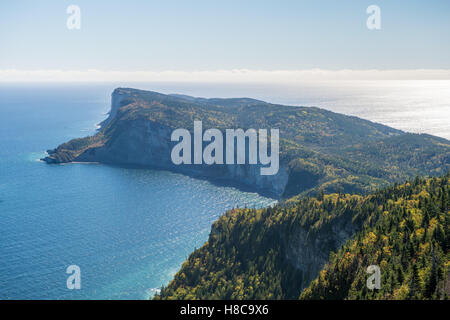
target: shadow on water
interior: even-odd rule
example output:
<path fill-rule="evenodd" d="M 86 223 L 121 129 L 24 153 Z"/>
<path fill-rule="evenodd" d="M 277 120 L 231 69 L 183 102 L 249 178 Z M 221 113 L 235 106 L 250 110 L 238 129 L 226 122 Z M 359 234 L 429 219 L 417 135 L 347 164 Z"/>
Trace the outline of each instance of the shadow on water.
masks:
<path fill-rule="evenodd" d="M 192 170 L 191 171 L 174 167 L 159 166 L 153 165 L 122 164 L 97 163 L 95 164 L 104 165 L 111 167 L 132 169 L 141 170 L 149 169 L 150 170 L 164 171 L 181 174 L 189 177 L 210 182 L 212 185 L 220 187 L 233 187 L 243 192 L 258 193 L 259 195 L 279 201 L 281 200 L 280 195 L 266 189 L 256 187 L 256 186 L 243 183 L 229 178 L 213 176 L 212 174 L 205 174 L 201 172 Z M 81 162 L 77 162 L 77 164 L 84 164 Z"/>
<path fill-rule="evenodd" d="M 141 170 L 146 169 L 162 171 L 166 171 L 183 175 L 200 180 L 208 181 L 215 186 L 222 187 L 233 187 L 243 192 L 258 193 L 259 195 L 279 201 L 280 201 L 281 197 L 277 194 L 269 190 L 261 188 L 231 179 L 230 178 L 213 176 L 210 174 L 204 174 L 204 173 L 192 170 L 193 171 L 188 171 L 184 169 L 180 169 L 175 167 L 168 167 L 152 165 L 142 165 L 120 164 L 100 164 L 105 165 L 112 167 L 124 168 Z"/>

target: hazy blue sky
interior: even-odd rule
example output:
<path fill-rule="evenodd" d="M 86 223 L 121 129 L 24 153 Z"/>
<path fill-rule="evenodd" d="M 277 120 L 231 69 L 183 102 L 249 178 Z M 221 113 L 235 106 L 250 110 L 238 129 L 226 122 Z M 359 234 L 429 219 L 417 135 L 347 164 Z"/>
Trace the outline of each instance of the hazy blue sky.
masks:
<path fill-rule="evenodd" d="M 157 71 L 170 70 L 207 70 L 228 69 L 287 70 L 316 68 L 331 69 L 398 69 L 437 68 L 450 69 L 450 0 L 411 1 L 389 0 L 269 1 L 260 0 L 256 1 L 195 1 L 158 1 L 42 0 L 38 1 L 0 0 L 0 69 L 20 69 L 24 70 L 43 69 L 82 70 L 90 69 L 126 71 L 147 70 Z M 381 7 L 382 29 L 377 31 L 366 29 L 366 9 L 371 3 Z M 67 14 L 66 9 L 71 3 L 81 7 L 81 30 L 68 30 L 66 26 Z"/>

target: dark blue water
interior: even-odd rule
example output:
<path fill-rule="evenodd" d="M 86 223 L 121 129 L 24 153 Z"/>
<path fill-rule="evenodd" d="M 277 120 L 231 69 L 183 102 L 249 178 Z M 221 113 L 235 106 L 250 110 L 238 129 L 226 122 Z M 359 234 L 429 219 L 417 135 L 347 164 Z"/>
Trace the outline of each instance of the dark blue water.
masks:
<path fill-rule="evenodd" d="M 38 161 L 46 150 L 72 138 L 92 134 L 109 109 L 112 86 L 59 86 L 0 85 L 0 299 L 144 299 L 153 293 L 155 289 L 168 282 L 194 248 L 202 245 L 208 236 L 211 224 L 227 209 L 237 206 L 261 207 L 273 203 L 273 199 L 169 172 L 115 167 L 93 164 L 73 164 L 50 166 Z M 66 268 L 73 263 L 81 268 L 81 290 L 69 290 L 66 286 Z"/>

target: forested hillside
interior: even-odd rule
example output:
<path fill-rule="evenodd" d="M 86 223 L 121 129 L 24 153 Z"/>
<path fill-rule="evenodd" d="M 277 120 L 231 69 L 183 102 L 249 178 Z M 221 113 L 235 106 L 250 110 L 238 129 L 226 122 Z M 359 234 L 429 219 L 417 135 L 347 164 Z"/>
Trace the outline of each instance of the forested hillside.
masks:
<path fill-rule="evenodd" d="M 250 209 L 236 209 L 228 212 L 214 223 L 209 239 L 200 249 L 194 251 L 170 283 L 154 299 L 298 299 L 432 299 L 447 298 L 449 289 L 449 234 L 450 174 L 438 178 L 417 179 L 400 185 L 395 185 L 365 196 L 342 194 L 320 194 L 315 198 L 293 199 L 275 207 L 258 210 Z M 371 291 L 366 288 L 367 273 L 366 268 L 370 265 L 378 265 L 381 270 L 381 289 Z"/>
<path fill-rule="evenodd" d="M 410 183 L 385 190 L 381 192 L 386 201 L 378 213 L 372 213 L 367 218 L 362 231 L 335 254 L 331 255 L 330 261 L 311 284 L 301 295 L 301 299 L 440 299 L 447 298 L 450 291 L 449 272 L 450 265 L 449 256 L 450 241 L 449 232 L 450 218 L 449 209 L 450 202 L 449 175 L 439 179 L 417 179 Z M 381 290 L 368 290 L 366 286 L 367 275 L 364 269 L 369 265 L 379 265 L 381 272 Z"/>

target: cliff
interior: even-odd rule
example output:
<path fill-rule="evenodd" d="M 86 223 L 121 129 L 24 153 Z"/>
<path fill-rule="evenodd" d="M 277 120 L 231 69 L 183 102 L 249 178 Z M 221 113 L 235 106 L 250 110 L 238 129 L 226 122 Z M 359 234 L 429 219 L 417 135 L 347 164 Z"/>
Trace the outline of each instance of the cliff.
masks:
<path fill-rule="evenodd" d="M 425 135 L 407 134 L 395 129 L 368 121 L 312 107 L 296 107 L 276 105 L 248 98 L 224 99 L 208 99 L 177 95 L 166 95 L 154 92 L 123 88 L 113 91 L 111 109 L 108 118 L 101 123 L 101 127 L 96 135 L 67 142 L 48 152 L 48 156 L 42 160 L 50 164 L 70 162 L 98 162 L 108 164 L 146 166 L 166 169 L 218 179 L 223 179 L 261 191 L 269 192 L 286 198 L 298 194 L 304 195 L 316 193 L 320 189 L 330 192 L 342 191 L 366 193 L 395 181 L 400 181 L 419 174 L 441 175 L 450 163 L 450 145 L 447 140 Z M 274 176 L 261 176 L 257 165 L 174 165 L 170 158 L 171 150 L 175 143 L 169 140 L 172 131 L 178 128 L 186 128 L 192 132 L 194 120 L 202 120 L 204 129 L 217 128 L 223 131 L 228 128 L 280 129 L 280 171 Z"/>
<path fill-rule="evenodd" d="M 449 259 L 449 228 L 450 174 L 439 178 L 423 179 L 417 178 L 407 183 L 386 188 L 366 196 L 343 194 L 321 194 L 316 198 L 304 198 L 266 209 L 237 209 L 229 211 L 214 223 L 208 241 L 190 255 L 174 278 L 154 299 L 298 299 L 406 299 L 444 299 L 450 292 L 447 284 L 450 278 Z M 366 285 L 368 275 L 366 271 L 369 265 L 378 265 L 381 273 L 381 289 L 369 290 Z"/>

